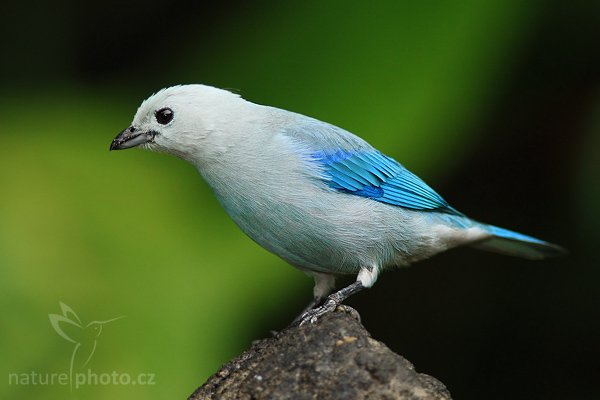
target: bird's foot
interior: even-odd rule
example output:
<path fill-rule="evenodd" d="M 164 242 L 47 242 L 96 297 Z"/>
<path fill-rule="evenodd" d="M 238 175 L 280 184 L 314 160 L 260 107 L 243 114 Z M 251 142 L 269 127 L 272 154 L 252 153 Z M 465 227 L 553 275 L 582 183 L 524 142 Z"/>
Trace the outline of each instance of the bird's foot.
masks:
<path fill-rule="evenodd" d="M 298 318 L 299 322 L 297 325 L 300 326 L 310 323 L 315 323 L 319 318 L 328 313 L 334 311 L 339 312 L 343 312 L 348 314 L 359 322 L 361 322 L 361 317 L 357 310 L 349 306 L 342 304 L 337 304 L 332 300 L 328 300 L 322 306 L 309 310 L 304 313 Z"/>
<path fill-rule="evenodd" d="M 312 310 L 321 303 L 323 299 L 321 298 L 313 298 L 311 302 L 303 309 L 301 313 L 296 316 L 289 326 L 289 327 L 298 326 L 299 326 L 304 317 L 308 312 Z"/>
<path fill-rule="evenodd" d="M 302 314 L 300 318 L 299 326 L 302 326 L 306 324 L 312 324 L 316 322 L 321 317 L 326 314 L 335 310 L 339 303 L 329 297 L 321 306 L 311 309 Z"/>
<path fill-rule="evenodd" d="M 310 323 L 314 323 L 325 314 L 335 310 L 342 302 L 351 295 L 363 289 L 361 281 L 356 281 L 350 285 L 328 296 L 324 303 L 321 306 L 310 309 L 303 313 L 298 319 L 300 320 L 299 325 L 300 326 Z M 354 310 L 357 316 L 359 314 Z M 348 311 L 345 307 L 344 311 Z M 358 320 L 360 321 L 360 317 L 358 316 Z"/>

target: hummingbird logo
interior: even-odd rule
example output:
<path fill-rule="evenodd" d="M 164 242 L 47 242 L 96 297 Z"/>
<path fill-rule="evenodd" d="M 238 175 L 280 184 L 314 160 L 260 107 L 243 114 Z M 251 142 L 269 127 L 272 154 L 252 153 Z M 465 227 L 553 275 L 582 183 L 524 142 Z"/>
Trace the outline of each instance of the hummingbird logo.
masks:
<path fill-rule="evenodd" d="M 72 379 L 74 369 L 81 369 L 87 365 L 96 351 L 97 343 L 99 337 L 105 324 L 124 318 L 126 316 L 121 316 L 107 320 L 101 321 L 92 321 L 84 325 L 73 309 L 64 303 L 59 302 L 62 314 L 49 314 L 49 319 L 52 326 L 59 336 L 70 342 L 74 345 L 70 361 L 69 375 L 72 389 Z"/>

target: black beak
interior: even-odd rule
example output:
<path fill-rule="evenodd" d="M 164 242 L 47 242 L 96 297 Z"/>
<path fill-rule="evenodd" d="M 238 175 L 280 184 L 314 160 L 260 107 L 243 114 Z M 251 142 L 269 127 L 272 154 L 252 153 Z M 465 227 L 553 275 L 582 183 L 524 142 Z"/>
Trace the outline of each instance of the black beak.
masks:
<path fill-rule="evenodd" d="M 129 148 L 153 141 L 156 132 L 139 132 L 132 126 L 122 131 L 112 142 L 110 146 L 110 150 L 120 150 Z"/>

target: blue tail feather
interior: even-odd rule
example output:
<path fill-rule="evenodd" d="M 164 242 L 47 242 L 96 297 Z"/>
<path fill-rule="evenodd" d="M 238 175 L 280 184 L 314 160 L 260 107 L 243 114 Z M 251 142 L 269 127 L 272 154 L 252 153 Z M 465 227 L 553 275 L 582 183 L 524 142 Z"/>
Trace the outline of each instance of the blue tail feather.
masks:
<path fill-rule="evenodd" d="M 541 259 L 563 255 L 567 253 L 565 249 L 557 245 L 526 235 L 495 226 L 481 224 L 484 229 L 493 235 L 491 238 L 475 243 L 471 246 L 484 250 L 515 256 L 531 259 Z"/>

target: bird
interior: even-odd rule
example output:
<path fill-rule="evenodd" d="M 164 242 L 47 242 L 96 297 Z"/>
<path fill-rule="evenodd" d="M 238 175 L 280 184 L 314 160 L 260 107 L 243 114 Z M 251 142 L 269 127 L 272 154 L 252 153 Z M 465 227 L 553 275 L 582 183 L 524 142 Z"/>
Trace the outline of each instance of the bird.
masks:
<path fill-rule="evenodd" d="M 338 307 L 348 297 L 374 284 L 383 270 L 406 266 L 457 246 L 466 246 L 528 259 L 541 259 L 566 254 L 565 248 L 533 237 L 471 219 L 453 207 L 420 178 L 394 159 L 377 150 L 363 139 L 340 127 L 297 113 L 250 102 L 234 92 L 200 84 L 188 84 L 164 88 L 142 102 L 129 126 L 116 136 L 110 145 L 110 151 L 136 147 L 174 155 L 192 164 L 212 189 L 223 208 L 241 230 L 262 247 L 314 278 L 313 299 L 294 321 L 300 325 L 312 323 Z M 334 292 L 335 278 L 341 275 L 352 275 L 357 278 L 350 284 Z"/>

